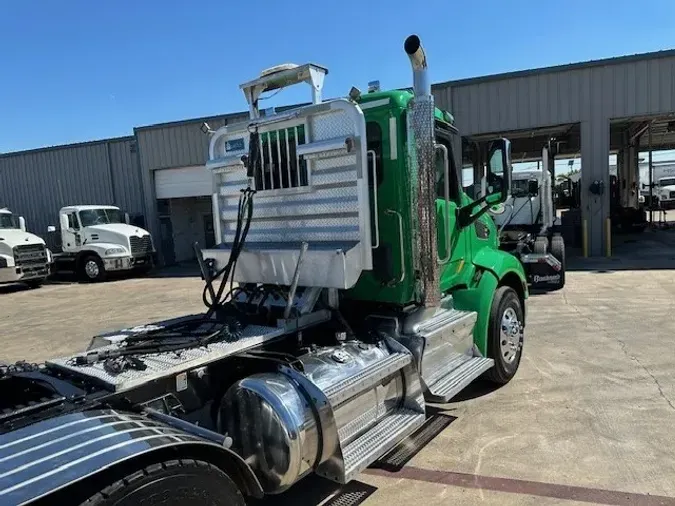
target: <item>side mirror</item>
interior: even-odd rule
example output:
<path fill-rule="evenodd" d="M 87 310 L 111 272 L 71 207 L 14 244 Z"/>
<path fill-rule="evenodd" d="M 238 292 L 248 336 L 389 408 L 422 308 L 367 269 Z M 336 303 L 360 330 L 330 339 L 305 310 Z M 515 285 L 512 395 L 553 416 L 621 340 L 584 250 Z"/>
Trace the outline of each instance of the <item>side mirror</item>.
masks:
<path fill-rule="evenodd" d="M 53 233 L 56 232 L 56 227 L 52 225 L 49 225 L 47 228 L 47 232 L 49 233 Z"/>
<path fill-rule="evenodd" d="M 488 159 L 486 170 L 486 201 L 490 206 L 504 202 L 508 198 L 511 185 L 512 166 L 511 161 L 511 147 L 510 142 L 506 139 L 499 139 L 491 142 L 488 152 Z"/>
<path fill-rule="evenodd" d="M 534 196 L 538 194 L 539 186 L 539 182 L 535 179 L 533 179 L 528 181 L 528 194 L 532 196 Z"/>
<path fill-rule="evenodd" d="M 125 219 L 125 223 L 128 224 L 130 224 L 130 217 L 128 213 L 125 213 L 124 215 Z"/>
<path fill-rule="evenodd" d="M 23 231 L 25 232 L 26 230 L 26 225 L 25 218 L 21 216 L 20 218 L 19 216 L 19 228 Z"/>
<path fill-rule="evenodd" d="M 60 222 L 61 230 L 64 231 L 68 230 L 69 229 L 68 218 L 65 214 L 61 214 L 59 218 L 60 218 Z"/>

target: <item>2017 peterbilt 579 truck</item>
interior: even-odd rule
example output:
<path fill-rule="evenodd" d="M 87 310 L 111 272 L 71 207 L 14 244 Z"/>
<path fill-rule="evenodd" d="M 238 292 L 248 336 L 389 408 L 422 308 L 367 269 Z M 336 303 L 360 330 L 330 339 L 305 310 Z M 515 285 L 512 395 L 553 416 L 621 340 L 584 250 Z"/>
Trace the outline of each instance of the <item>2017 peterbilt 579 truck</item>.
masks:
<path fill-rule="evenodd" d="M 9 209 L 3 207 L 0 211 L 0 284 L 13 283 L 23 283 L 32 288 L 40 287 L 49 275 L 51 256 L 43 240 L 39 237 L 26 231 L 26 225 L 23 217 L 16 218 Z"/>
<path fill-rule="evenodd" d="M 118 208 L 114 206 L 85 205 L 63 207 L 59 212 L 60 228 L 49 227 L 48 234 L 49 245 L 54 257 L 53 270 L 57 272 L 75 272 L 81 279 L 89 281 L 100 281 L 106 278 L 107 273 L 132 270 L 149 271 L 154 265 L 155 250 L 151 236 L 147 231 L 139 227 L 130 225 L 128 217 Z"/>
<path fill-rule="evenodd" d="M 311 472 L 344 484 L 423 425 L 428 401 L 447 402 L 479 375 L 502 385 L 515 376 L 522 354 L 527 286 L 522 264 L 513 256 L 498 249 L 497 228 L 485 211 L 508 196 L 511 166 L 509 142 L 496 139 L 489 154 L 490 190 L 475 202 L 463 193 L 452 149 L 457 133 L 450 115 L 435 108 L 426 72 L 427 60 L 417 35 L 404 42 L 414 73 L 414 91 L 350 92 L 350 99 L 321 100 L 321 89 L 326 69 L 313 64 L 277 67 L 241 86 L 250 106 L 250 120 L 212 132 L 207 165 L 214 177 L 213 204 L 218 246 L 201 252 L 206 312 L 93 338 L 87 352 L 52 360 L 41 366 L 18 365 L 6 370 L 0 384 L 0 502 L 25 505 L 41 500 L 51 504 L 128 505 L 159 501 L 163 504 L 244 505 L 244 497 L 280 493 Z M 261 117 L 257 102 L 263 93 L 298 83 L 309 83 L 314 93 L 311 105 Z"/>

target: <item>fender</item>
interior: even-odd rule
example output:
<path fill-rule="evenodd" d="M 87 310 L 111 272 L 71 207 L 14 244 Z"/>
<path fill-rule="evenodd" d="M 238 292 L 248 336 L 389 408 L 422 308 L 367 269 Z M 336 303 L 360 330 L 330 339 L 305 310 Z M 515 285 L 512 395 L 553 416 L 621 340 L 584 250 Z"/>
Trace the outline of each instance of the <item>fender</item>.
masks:
<path fill-rule="evenodd" d="M 99 409 L 64 415 L 42 421 L 15 431 L 0 435 L 0 504 L 27 504 L 122 463 L 157 452 L 169 450 L 194 454 L 196 449 L 202 455 L 213 457 L 214 464 L 225 468 L 232 479 L 251 493 L 256 496 L 255 484 L 260 485 L 254 474 L 238 455 L 224 447 L 195 434 L 188 433 L 178 424 L 172 426 L 147 416 L 108 409 Z M 239 476 L 232 476 L 232 468 L 239 472 Z"/>
<path fill-rule="evenodd" d="M 96 256 L 102 260 L 101 256 L 96 250 L 86 250 L 78 251 L 75 257 L 75 266 L 79 266 L 82 260 L 86 257 L 92 255 Z"/>
<path fill-rule="evenodd" d="M 520 296 L 525 317 L 525 301 L 528 296 L 527 279 L 522 265 L 517 258 L 506 252 L 485 247 L 479 250 L 473 260 L 473 264 L 478 268 L 479 278 L 474 286 L 454 291 L 453 296 L 455 308 L 476 311 L 478 315 L 474 331 L 474 343 L 483 356 L 487 356 L 487 340 L 490 311 L 496 289 L 501 285 L 510 285 Z"/>
<path fill-rule="evenodd" d="M 499 281 L 511 271 L 521 279 L 523 286 L 527 287 L 527 278 L 523 267 L 520 261 L 513 255 L 507 252 L 501 250 L 483 247 L 475 255 L 473 259 L 473 264 L 484 269 L 488 270 L 494 274 Z M 527 297 L 527 290 L 524 295 Z"/>

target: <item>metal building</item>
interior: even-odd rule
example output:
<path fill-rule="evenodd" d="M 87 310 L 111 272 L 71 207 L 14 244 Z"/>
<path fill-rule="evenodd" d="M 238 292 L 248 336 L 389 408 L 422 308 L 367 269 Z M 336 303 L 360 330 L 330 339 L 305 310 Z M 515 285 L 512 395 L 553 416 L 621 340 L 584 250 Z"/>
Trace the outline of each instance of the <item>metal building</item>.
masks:
<path fill-rule="evenodd" d="M 26 217 L 28 230 L 45 238 L 48 225 L 58 225 L 58 212 L 61 207 L 76 204 L 99 204 L 116 205 L 126 210 L 134 218 L 140 218 L 144 213 L 144 193 L 140 173 L 135 138 L 130 136 L 99 141 L 68 145 L 0 155 L 0 207 L 8 207 L 16 214 Z"/>
<path fill-rule="evenodd" d="M 161 261 L 166 265 L 194 258 L 193 245 L 195 241 L 208 248 L 215 243 L 212 210 L 212 184 L 211 175 L 205 166 L 208 155 L 209 138 L 200 128 L 205 121 L 214 129 L 231 122 L 243 121 L 249 114 L 237 113 L 229 115 L 204 118 L 137 128 L 134 130 L 138 145 L 145 200 L 144 204 L 148 228 L 153 236 Z"/>
<path fill-rule="evenodd" d="M 675 147 L 675 125 L 673 119 L 675 108 L 675 50 L 664 51 L 448 82 L 432 86 L 437 105 L 452 112 L 461 133 L 476 139 L 504 136 L 512 140 L 515 160 L 536 159 L 545 140 L 553 136 L 561 140 L 559 155 L 566 156 L 580 153 L 582 161 L 582 214 L 588 225 L 589 254 L 602 256 L 607 240 L 606 225 L 610 207 L 608 190 L 599 195 L 589 192 L 593 181 L 602 181 L 608 188 L 610 152 L 618 154 L 619 176 L 623 185 L 630 188 L 637 181 L 638 152 L 647 150 L 650 145 L 655 149 L 671 149 Z"/>
<path fill-rule="evenodd" d="M 555 136 L 560 156 L 582 155 L 582 214 L 588 225 L 589 254 L 602 256 L 607 238 L 605 225 L 610 211 L 608 192 L 597 194 L 588 191 L 594 181 L 610 181 L 609 154 L 617 153 L 617 174 L 625 188 L 634 187 L 638 178 L 638 153 L 650 147 L 675 150 L 675 50 L 652 53 L 440 83 L 432 87 L 437 105 L 452 112 L 461 133 L 479 141 L 501 136 L 511 139 L 515 161 L 538 159 L 545 141 Z M 196 241 L 208 247 L 214 242 L 210 175 L 205 168 L 209 138 L 199 128 L 205 120 L 215 129 L 225 124 L 246 120 L 248 113 L 233 114 L 134 128 L 134 136 L 0 155 L 0 202 L 27 219 L 29 230 L 44 236 L 47 226 L 56 223 L 58 208 L 70 204 L 115 204 L 136 217 L 138 224 L 151 230 L 162 262 L 168 264 L 193 258 L 192 244 Z M 624 199 L 637 202 L 637 191 Z"/>

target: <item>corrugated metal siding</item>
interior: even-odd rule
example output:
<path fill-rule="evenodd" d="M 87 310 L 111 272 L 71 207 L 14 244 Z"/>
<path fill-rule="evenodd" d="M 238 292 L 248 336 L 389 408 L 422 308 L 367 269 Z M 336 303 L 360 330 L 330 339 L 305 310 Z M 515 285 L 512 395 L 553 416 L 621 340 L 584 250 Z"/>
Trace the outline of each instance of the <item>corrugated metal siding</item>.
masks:
<path fill-rule="evenodd" d="M 204 134 L 201 130 L 202 121 L 195 121 L 140 129 L 136 130 L 142 166 L 144 170 L 151 170 L 189 166 L 204 165 L 208 157 L 209 136 Z M 246 120 L 249 114 L 241 114 L 239 115 L 214 117 L 206 120 L 214 131 L 227 123 L 234 123 Z"/>
<path fill-rule="evenodd" d="M 139 213 L 144 214 L 144 196 L 136 143 L 134 137 L 122 140 L 109 142 L 109 151 L 112 174 L 115 204 L 129 213 Z"/>
<path fill-rule="evenodd" d="M 121 139 L 9 154 L 0 157 L 0 206 L 7 206 L 14 212 L 25 217 L 30 231 L 42 236 L 46 234 L 47 225 L 58 225 L 58 211 L 63 206 L 77 204 L 110 204 L 117 205 L 131 212 L 143 212 L 143 195 L 135 154 L 131 152 L 132 138 Z"/>
<path fill-rule="evenodd" d="M 22 215 L 26 218 L 29 230 L 44 237 L 48 225 L 58 225 L 58 212 L 61 207 L 73 204 L 112 204 L 112 187 L 108 165 L 106 144 L 97 144 L 25 153 L 0 158 L 0 201 L 18 215 Z"/>
<path fill-rule="evenodd" d="M 670 56 L 645 60 L 553 72 L 542 72 L 520 77 L 461 83 L 454 87 L 452 82 L 434 87 L 433 91 L 439 106 L 452 112 L 462 133 L 467 135 L 525 129 L 557 125 L 594 119 L 605 119 L 650 114 L 663 114 L 671 112 L 675 107 L 675 57 Z"/>

